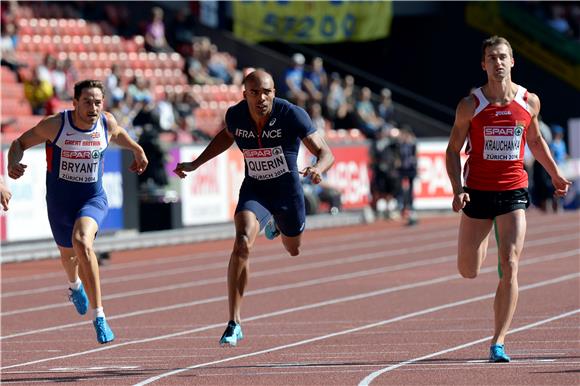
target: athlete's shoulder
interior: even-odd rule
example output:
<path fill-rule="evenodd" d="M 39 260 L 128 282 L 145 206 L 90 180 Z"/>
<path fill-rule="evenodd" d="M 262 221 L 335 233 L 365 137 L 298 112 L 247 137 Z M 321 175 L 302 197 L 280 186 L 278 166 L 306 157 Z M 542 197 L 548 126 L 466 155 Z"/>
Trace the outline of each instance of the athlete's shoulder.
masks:
<path fill-rule="evenodd" d="M 462 98 L 459 102 L 457 106 L 456 113 L 459 116 L 465 116 L 472 117 L 478 105 L 478 100 L 474 94 L 470 94 Z"/>
<path fill-rule="evenodd" d="M 522 97 L 524 101 L 530 107 L 532 115 L 536 115 L 539 113 L 541 102 L 540 104 L 540 99 L 538 95 L 526 89 L 524 86 L 520 85 L 516 85 L 519 89 L 523 89 L 524 93 Z"/>

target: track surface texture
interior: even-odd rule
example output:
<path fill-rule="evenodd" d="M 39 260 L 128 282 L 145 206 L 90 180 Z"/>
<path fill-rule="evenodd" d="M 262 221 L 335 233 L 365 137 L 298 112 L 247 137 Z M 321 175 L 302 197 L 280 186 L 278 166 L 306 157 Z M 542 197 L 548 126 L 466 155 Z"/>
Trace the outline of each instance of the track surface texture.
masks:
<path fill-rule="evenodd" d="M 107 318 L 118 338 L 110 344 L 98 345 L 91 322 L 91 311 L 81 318 L 67 298 L 66 279 L 58 259 L 2 264 L 1 331 L 1 383 L 25 385 L 64 383 L 68 385 L 528 385 L 580 385 L 580 235 L 579 211 L 545 215 L 530 209 L 525 246 L 519 269 L 520 300 L 505 346 L 513 361 L 508 364 L 489 364 L 487 358 L 493 323 L 493 298 L 498 281 L 496 241 L 491 236 L 488 256 L 477 279 L 462 279 L 456 271 L 456 253 L 459 216 L 446 214 L 421 218 L 420 224 L 409 228 L 399 221 L 378 221 L 372 224 L 306 231 L 300 257 L 289 257 L 278 239 L 270 242 L 260 235 L 250 258 L 251 272 L 242 310 L 244 338 L 236 347 L 221 348 L 218 342 L 227 322 L 226 275 L 232 239 L 168 247 L 114 252 L 109 263 L 101 267 L 103 299 Z"/>

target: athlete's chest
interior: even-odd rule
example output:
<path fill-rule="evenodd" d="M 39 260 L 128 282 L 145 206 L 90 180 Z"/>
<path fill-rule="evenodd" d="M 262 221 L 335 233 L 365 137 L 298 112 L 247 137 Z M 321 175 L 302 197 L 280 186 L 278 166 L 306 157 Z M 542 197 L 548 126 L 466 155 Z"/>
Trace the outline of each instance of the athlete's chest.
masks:
<path fill-rule="evenodd" d="M 262 128 L 258 127 L 247 121 L 235 126 L 232 131 L 236 144 L 243 149 L 251 149 L 268 148 L 277 146 L 281 146 L 285 147 L 290 145 L 290 140 L 292 137 L 291 128 L 287 127 L 281 124 L 280 120 L 275 117 L 269 120 Z"/>

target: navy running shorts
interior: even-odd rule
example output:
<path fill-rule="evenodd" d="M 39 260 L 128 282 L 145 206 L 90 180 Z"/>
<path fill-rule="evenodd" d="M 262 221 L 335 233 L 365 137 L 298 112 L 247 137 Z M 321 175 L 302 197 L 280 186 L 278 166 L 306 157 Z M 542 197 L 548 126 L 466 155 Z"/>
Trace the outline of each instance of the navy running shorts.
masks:
<path fill-rule="evenodd" d="M 260 231 L 264 228 L 272 215 L 281 233 L 289 237 L 294 237 L 299 235 L 305 230 L 305 210 L 304 197 L 302 189 L 269 189 L 262 183 L 250 183 L 244 180 L 240 189 L 239 198 L 235 213 L 245 210 L 253 212 L 260 224 Z"/>
<path fill-rule="evenodd" d="M 472 189 L 464 187 L 464 191 L 469 194 L 470 200 L 462 210 L 468 217 L 478 219 L 493 219 L 498 216 L 504 214 L 520 209 L 527 209 L 530 204 L 528 189 L 524 188 L 514 190 L 502 191 L 484 191 Z"/>
<path fill-rule="evenodd" d="M 48 204 L 48 217 L 53 236 L 55 241 L 58 246 L 68 248 L 72 248 L 72 236 L 74 224 L 77 219 L 83 217 L 89 217 L 95 220 L 99 227 L 106 216 L 108 211 L 108 202 L 105 196 L 95 196 L 86 201 L 79 206 L 63 204 L 55 205 L 54 203 Z"/>

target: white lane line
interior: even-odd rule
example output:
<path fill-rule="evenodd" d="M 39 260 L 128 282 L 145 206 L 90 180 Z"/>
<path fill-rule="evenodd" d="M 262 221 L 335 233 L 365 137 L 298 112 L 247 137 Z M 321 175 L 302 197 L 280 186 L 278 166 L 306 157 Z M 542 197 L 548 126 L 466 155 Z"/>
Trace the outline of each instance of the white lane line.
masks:
<path fill-rule="evenodd" d="M 187 267 L 182 267 L 166 270 L 161 270 L 140 274 L 125 275 L 120 277 L 110 278 L 101 280 L 101 284 L 116 283 L 123 283 L 131 281 L 162 277 L 197 272 L 202 272 L 213 269 L 223 269 L 227 267 L 228 261 L 219 261 L 221 262 Z M 403 247 L 393 251 L 393 245 L 389 245 L 388 249 L 384 239 L 345 244 L 342 251 L 357 250 L 365 248 L 382 247 L 377 249 L 384 251 L 388 250 L 390 255 L 395 255 L 396 252 L 405 252 L 413 248 Z M 36 295 L 36 294 L 63 290 L 63 285 L 45 286 L 39 288 L 6 292 L 1 295 L 3 299 L 16 296 Z M 417 237 L 411 238 L 405 241 L 416 243 L 434 238 L 438 241 L 431 243 L 431 248 L 445 248 L 455 245 L 456 241 L 452 240 L 441 242 L 441 235 L 430 235 L 419 239 Z M 271 262 L 288 259 L 288 255 L 285 251 L 280 253 L 258 256 L 252 258 L 252 263 L 255 264 L 266 262 Z M 336 244 L 332 244 L 327 246 L 310 248 L 308 251 L 308 256 L 330 254 L 336 252 Z M 419 253 L 427 248 L 424 247 L 417 250 Z M 332 261 L 326 260 L 329 265 Z"/>
<path fill-rule="evenodd" d="M 52 360 L 65 359 L 117 348 L 167 339 L 223 327 L 223 323 L 218 323 L 198 328 L 164 335 L 121 343 L 108 345 L 95 349 L 42 359 L 0 367 L 0 370 L 3 370 L 52 361 Z M 275 312 L 258 315 L 245 319 L 248 321 L 264 319 L 274 316 L 278 316 L 308 309 L 316 309 L 326 305 L 339 303 L 352 300 L 357 300 L 372 296 L 376 296 L 377 291 L 373 291 L 369 295 L 363 294 L 342 298 L 335 299 L 320 303 L 280 310 Z M 568 275 L 530 285 L 520 287 L 520 292 L 529 289 L 572 279 L 580 274 L 573 275 Z M 451 303 L 441 306 L 429 309 L 432 313 L 440 308 L 442 309 L 490 298 L 496 294 L 494 292 L 486 295 L 473 298 L 470 300 Z M 383 322 L 371 324 L 361 330 L 374 327 L 379 325 L 386 324 L 416 316 L 429 313 L 425 311 L 420 311 L 387 320 Z M 346 332 L 328 335 L 324 337 L 312 340 L 305 341 L 303 344 L 333 336 L 342 335 L 346 333 L 353 332 L 353 329 Z M 486 270 L 482 270 L 481 274 L 495 271 L 491 268 Z M 457 279 L 457 275 L 452 277 L 447 277 L 447 281 Z M 395 292 L 397 289 L 388 289 L 387 292 Z M 407 288 L 412 288 L 412 285 L 406 285 Z M 424 283 L 418 283 L 420 286 Z"/>
<path fill-rule="evenodd" d="M 396 240 L 396 244 L 411 241 L 415 244 L 425 240 L 436 239 L 440 240 L 445 236 L 451 236 L 457 233 L 456 227 L 448 229 L 428 232 L 422 228 L 420 235 L 405 233 L 401 238 L 396 234 L 389 233 L 387 237 L 377 237 L 357 243 L 345 243 L 346 240 L 360 239 L 361 233 L 339 237 L 327 237 L 319 239 L 317 243 L 327 243 L 331 245 L 330 251 L 334 252 L 337 240 L 345 244 L 345 249 L 355 249 L 359 247 L 368 247 L 378 245 L 386 245 L 390 247 L 382 250 L 390 250 L 393 246 L 390 240 Z M 168 270 L 158 270 L 152 273 L 123 275 L 119 277 L 101 279 L 101 284 L 117 283 L 154 278 L 192 272 L 197 272 L 212 269 L 219 269 L 227 266 L 227 262 L 207 264 Z M 254 264 L 261 262 L 268 262 L 287 259 L 287 253 L 270 254 L 268 250 L 280 251 L 278 246 L 265 245 L 252 260 Z M 56 286 L 45 286 L 35 289 L 16 291 L 5 291 L 0 295 L 4 297 L 31 295 L 53 291 L 62 291 L 63 285 Z M 164 260 L 160 259 L 148 260 L 152 264 L 143 263 L 127 263 L 102 268 L 102 272 L 113 270 L 118 266 L 125 265 L 130 267 L 141 266 L 151 266 L 156 265 L 158 261 L 171 261 L 177 258 L 168 258 Z M 198 260 L 197 257 L 205 257 L 224 256 L 230 253 L 229 252 L 219 251 L 206 252 L 191 256 L 190 260 Z M 570 231 L 571 224 L 560 223 L 550 227 L 550 231 L 565 230 Z M 535 227 L 527 231 L 527 235 L 540 234 L 545 234 L 546 230 L 544 227 L 540 228 Z M 309 255 L 320 253 L 327 253 L 330 247 L 308 249 Z M 23 278 L 12 278 L 17 282 L 24 281 Z M 379 235 L 385 231 L 370 233 Z M 5 279 L 4 283 L 10 282 L 11 279 Z M 578 232 L 572 232 L 574 238 Z M 36 279 L 27 282 L 39 282 Z M 187 260 L 179 256 L 179 260 Z"/>
<path fill-rule="evenodd" d="M 139 261 L 123 263 L 118 263 L 100 268 L 104 272 L 109 272 L 127 269 L 133 270 L 138 267 L 147 266 L 164 265 L 182 262 L 193 262 L 207 258 L 228 256 L 231 252 L 231 248 L 226 249 L 216 250 L 202 252 L 190 253 L 182 255 L 148 259 L 144 261 Z M 337 242 L 341 242 L 364 239 L 373 240 L 390 240 L 403 241 L 412 236 L 409 229 L 382 229 L 378 228 L 370 231 L 366 226 L 360 228 L 361 231 L 339 236 L 329 235 L 316 238 L 316 244 L 322 244 L 327 243 L 335 246 Z M 420 235 L 414 237 L 428 237 L 429 234 L 439 234 L 439 237 L 451 235 L 457 233 L 456 224 L 450 224 L 446 226 L 444 231 L 440 225 L 430 225 L 420 230 Z M 62 271 L 40 274 L 3 279 L 3 283 L 15 283 L 36 281 L 56 277 L 62 277 Z M 265 255 L 269 254 L 273 251 L 280 251 L 280 245 L 273 243 L 260 245 L 260 253 Z M 563 225 L 560 221 L 559 225 L 564 229 Z M 565 229 L 570 229 L 570 225 Z"/>
<path fill-rule="evenodd" d="M 332 266 L 336 266 L 340 264 L 347 264 L 392 256 L 397 256 L 419 252 L 428 251 L 432 252 L 435 248 L 449 246 L 455 242 L 444 242 L 424 245 L 420 247 L 410 248 L 404 248 L 380 252 L 361 254 L 351 257 L 296 265 L 284 268 L 277 268 L 253 273 L 252 276 L 257 277 L 267 276 L 270 274 L 279 274 Z M 116 294 L 104 296 L 103 300 L 108 300 L 149 294 L 195 287 L 223 283 L 227 279 L 221 274 L 219 277 L 166 286 L 157 287 L 131 291 L 120 292 Z M 63 302 L 40 306 L 9 311 L 0 313 L 0 317 L 22 314 L 23 313 L 41 311 L 70 306 L 70 302 Z M 578 235 L 571 235 L 532 240 L 529 244 L 532 246 L 542 245 L 576 239 Z M 496 247 L 489 249 L 488 254 L 496 253 Z M 21 291 L 21 294 L 36 292 L 38 290 L 32 290 L 32 292 L 26 291 Z M 223 263 L 218 263 L 220 267 L 225 267 Z M 310 254 L 320 253 L 320 251 L 314 251 Z M 261 261 L 257 258 L 254 264 Z M 287 258 L 285 254 L 280 256 Z M 209 268 L 206 266 L 200 270 Z M 185 268 L 182 272 L 187 272 Z M 62 290 L 62 286 L 57 287 Z M 268 258 L 262 258 L 264 261 Z"/>
<path fill-rule="evenodd" d="M 378 327 L 411 318 L 438 311 L 471 303 L 491 298 L 495 296 L 495 292 L 488 294 L 441 305 L 425 309 L 382 321 L 361 326 L 329 334 L 292 343 L 231 357 L 194 365 L 164 373 L 149 378 L 134 385 L 135 386 L 140 386 L 155 382 L 161 379 L 181 373 L 190 370 L 209 366 L 278 351 L 303 345 L 331 338 Z M 544 281 L 520 287 L 520 292 L 535 288 L 558 283 L 580 277 L 580 273 L 575 273 Z M 527 326 L 535 326 L 543 323 L 536 322 Z M 490 338 L 487 337 L 472 344 L 479 343 Z M 580 311 L 579 309 L 565 315 L 572 314 Z M 546 320 L 555 320 L 553 317 Z M 519 330 L 515 328 L 514 332 Z"/>
<path fill-rule="evenodd" d="M 368 386 L 375 379 L 382 374 L 392 371 L 406 365 L 428 359 L 451 352 L 456 351 L 488 341 L 493 337 L 489 336 L 487 337 L 469 342 L 440 351 L 405 361 L 399 363 L 374 372 L 370 374 L 361 381 L 357 386 Z M 547 323 L 574 315 L 580 312 L 580 308 L 575 310 L 571 311 L 532 323 L 516 328 L 515 328 L 506 334 L 511 334 L 527 330 Z"/>
<path fill-rule="evenodd" d="M 420 266 L 441 263 L 456 259 L 453 255 L 438 258 L 390 266 L 321 278 L 301 282 L 270 287 L 249 291 L 245 295 L 245 297 L 277 292 L 340 281 L 374 275 L 381 273 L 392 272 Z M 161 307 L 146 309 L 107 317 L 108 320 L 113 320 L 150 314 L 223 301 L 227 301 L 227 296 L 223 295 L 215 297 Z M 375 291 L 357 295 L 339 298 L 337 302 L 348 301 L 348 299 L 356 300 L 361 297 L 377 296 L 392 292 L 415 288 L 461 278 L 457 273 L 447 276 Z M 20 332 L 0 337 L 0 341 L 17 337 L 58 330 L 90 324 L 90 321 L 79 322 Z M 580 249 L 552 255 L 528 259 L 519 263 L 520 267 L 537 263 L 551 261 L 578 255 Z M 497 271 L 495 267 L 488 267 L 481 270 L 480 274 Z M 303 309 L 308 310 L 311 306 L 300 306 L 297 310 Z M 316 305 L 325 304 L 323 305 L 334 304 L 334 303 L 316 303 Z"/>

